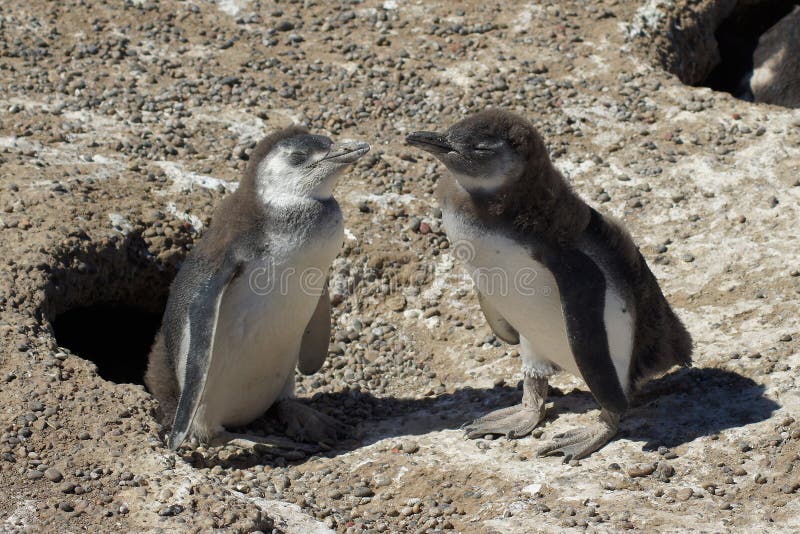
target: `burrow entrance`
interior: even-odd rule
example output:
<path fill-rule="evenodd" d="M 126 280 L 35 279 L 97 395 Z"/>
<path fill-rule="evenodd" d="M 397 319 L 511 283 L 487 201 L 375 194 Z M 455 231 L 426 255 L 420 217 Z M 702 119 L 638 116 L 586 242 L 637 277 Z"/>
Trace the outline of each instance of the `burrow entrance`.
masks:
<path fill-rule="evenodd" d="M 99 375 L 104 379 L 118 383 L 142 384 L 149 352 L 160 325 L 171 283 L 183 254 L 173 254 L 167 262 L 155 256 L 140 236 L 129 236 L 125 238 L 112 239 L 101 245 L 86 241 L 58 258 L 57 268 L 52 271 L 46 294 L 44 315 L 51 323 L 57 344 L 71 353 L 96 364 Z"/>
<path fill-rule="evenodd" d="M 53 327 L 58 344 L 75 354 L 96 364 L 100 377 L 116 383 L 127 383 L 142 384 L 147 362 L 147 356 L 161 322 L 161 314 L 147 311 L 138 307 L 108 303 L 70 309 L 56 317 Z"/>
<path fill-rule="evenodd" d="M 797 72 L 800 65 L 800 54 L 800 11 L 792 12 L 800 4 L 799 0 L 718 0 L 695 7 L 684 5 L 673 12 L 654 40 L 657 56 L 663 67 L 679 77 L 682 82 L 689 85 L 709 87 L 714 90 L 726 92 L 740 99 L 800 108 L 800 78 Z M 770 77 L 769 87 L 763 87 L 764 76 Z M 787 96 L 787 91 L 776 88 L 790 86 Z"/>
<path fill-rule="evenodd" d="M 700 85 L 706 86 L 718 91 L 725 91 L 738 98 L 753 101 L 754 97 L 749 81 L 754 68 L 754 54 L 759 43 L 759 38 L 791 12 L 795 4 L 793 0 L 778 0 L 765 5 L 737 5 L 737 9 L 720 24 L 714 34 L 720 51 L 720 61 Z"/>

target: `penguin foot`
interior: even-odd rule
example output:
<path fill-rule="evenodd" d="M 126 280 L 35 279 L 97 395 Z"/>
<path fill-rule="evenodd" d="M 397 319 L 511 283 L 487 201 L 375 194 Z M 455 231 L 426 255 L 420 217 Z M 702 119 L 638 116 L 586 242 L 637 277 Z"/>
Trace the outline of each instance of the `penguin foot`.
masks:
<path fill-rule="evenodd" d="M 535 428 L 544 416 L 544 410 L 537 412 L 520 404 L 515 406 L 501 409 L 490 413 L 474 421 L 465 429 L 467 439 L 474 439 L 493 434 L 505 435 L 510 439 L 525 437 Z"/>
<path fill-rule="evenodd" d="M 317 448 L 313 446 L 296 442 L 281 436 L 272 435 L 264 436 L 258 436 L 247 434 L 224 431 L 219 433 L 210 443 L 212 446 L 231 445 L 244 449 L 251 449 L 257 452 L 268 452 L 275 449 L 290 450 L 299 450 L 311 453 L 317 451 Z"/>
<path fill-rule="evenodd" d="M 579 460 L 588 456 L 606 444 L 617 432 L 620 415 L 602 410 L 600 417 L 600 422 L 587 428 L 577 428 L 557 435 L 546 445 L 537 450 L 537 456 L 549 456 L 563 454 L 564 458 L 563 463 L 568 463 L 573 460 Z"/>
<path fill-rule="evenodd" d="M 278 402 L 276 408 L 279 419 L 286 425 L 286 433 L 292 438 L 307 442 L 333 444 L 340 438 L 347 436 L 349 428 L 335 419 L 306 405 L 299 401 L 292 399 L 286 399 Z"/>
<path fill-rule="evenodd" d="M 504 435 L 511 439 L 520 438 L 529 434 L 545 416 L 545 403 L 547 391 L 547 378 L 541 378 L 525 377 L 523 384 L 523 401 L 518 405 L 497 410 L 475 420 L 465 428 L 466 438 L 471 439 L 480 438 L 488 434 L 495 434 Z"/>

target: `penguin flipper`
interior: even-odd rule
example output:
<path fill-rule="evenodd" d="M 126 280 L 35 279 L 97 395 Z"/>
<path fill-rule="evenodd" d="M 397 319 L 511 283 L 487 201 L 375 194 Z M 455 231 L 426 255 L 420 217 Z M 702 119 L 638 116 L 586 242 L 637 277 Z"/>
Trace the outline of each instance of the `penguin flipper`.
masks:
<path fill-rule="evenodd" d="M 490 327 L 497 336 L 508 344 L 515 345 L 520 343 L 520 337 L 517 331 L 490 303 L 486 297 L 482 295 L 480 291 L 477 291 L 479 302 L 483 313 Z"/>
<path fill-rule="evenodd" d="M 542 259 L 555 277 L 560 296 L 570 347 L 581 375 L 598 403 L 605 409 L 612 413 L 621 414 L 628 408 L 628 400 L 618 377 L 610 354 L 604 316 L 606 291 L 607 284 L 603 273 L 598 265 L 585 253 L 577 249 L 563 249 L 545 254 Z"/>
<path fill-rule="evenodd" d="M 315 310 L 304 332 L 301 344 L 298 361 L 298 369 L 305 375 L 313 374 L 321 368 L 327 356 L 331 329 L 331 302 L 326 281 Z"/>
<path fill-rule="evenodd" d="M 226 288 L 237 272 L 238 264 L 231 258 L 226 258 L 220 268 L 201 278 L 197 286 L 197 290 L 188 304 L 187 310 L 189 322 L 189 337 L 188 352 L 185 356 L 185 372 L 183 385 L 167 443 L 170 449 L 176 450 L 188 436 L 192 426 L 205 389 L 207 376 L 212 362 L 214 340 L 220 304 Z M 187 357 L 191 354 L 192 358 Z"/>

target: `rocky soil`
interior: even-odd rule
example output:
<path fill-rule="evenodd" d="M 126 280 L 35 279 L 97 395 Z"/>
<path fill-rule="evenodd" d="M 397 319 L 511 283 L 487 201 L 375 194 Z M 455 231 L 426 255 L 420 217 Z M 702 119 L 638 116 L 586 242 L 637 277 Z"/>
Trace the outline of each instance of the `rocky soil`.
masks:
<path fill-rule="evenodd" d="M 728 94 L 682 84 L 677 75 L 703 68 L 714 42 L 680 40 L 680 29 L 712 19 L 722 2 L 680 0 L 519 2 L 439 1 L 260 2 L 245 0 L 80 1 L 12 0 L 0 6 L 0 532 L 197 532 L 217 528 L 235 532 L 509 532 L 620 531 L 785 532 L 800 529 L 800 319 L 800 111 L 739 101 Z M 590 204 L 625 221 L 696 343 L 694 368 L 676 370 L 645 385 L 614 441 L 589 458 L 569 465 L 533 454 L 542 439 L 596 417 L 596 406 L 582 381 L 563 374 L 552 380 L 550 412 L 542 428 L 523 440 L 464 440 L 460 426 L 490 409 L 519 400 L 519 354 L 491 336 L 469 284 L 452 257 L 431 190 L 443 170 L 434 160 L 403 145 L 405 131 L 440 127 L 487 106 L 503 106 L 528 116 L 546 137 L 555 164 Z M 254 143 L 267 132 L 295 121 L 335 137 L 368 139 L 374 147 L 336 189 L 349 231 L 332 273 L 336 326 L 328 360 L 320 373 L 299 379 L 298 395 L 352 427 L 351 437 L 333 447 L 187 448 L 173 454 L 164 447 L 153 400 L 140 383 L 145 352 L 128 352 L 135 339 L 148 344 L 153 332 L 133 320 L 112 336 L 93 321 L 76 322 L 84 338 L 97 341 L 105 358 L 99 368 L 55 338 L 53 324 L 68 310 L 90 305 L 133 306 L 158 315 L 175 269 L 209 220 L 214 204 L 237 183 Z M 107 368 L 133 369 L 133 384 L 107 380 Z M 269 413 L 247 431 L 281 433 Z"/>

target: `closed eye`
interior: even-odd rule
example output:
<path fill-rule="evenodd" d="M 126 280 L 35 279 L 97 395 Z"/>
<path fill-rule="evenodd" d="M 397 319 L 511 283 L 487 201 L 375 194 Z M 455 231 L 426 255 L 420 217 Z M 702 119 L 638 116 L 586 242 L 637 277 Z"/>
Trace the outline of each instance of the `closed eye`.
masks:
<path fill-rule="evenodd" d="M 290 162 L 294 165 L 298 165 L 304 163 L 308 158 L 308 153 L 304 152 L 295 151 L 289 154 L 289 158 Z"/>

